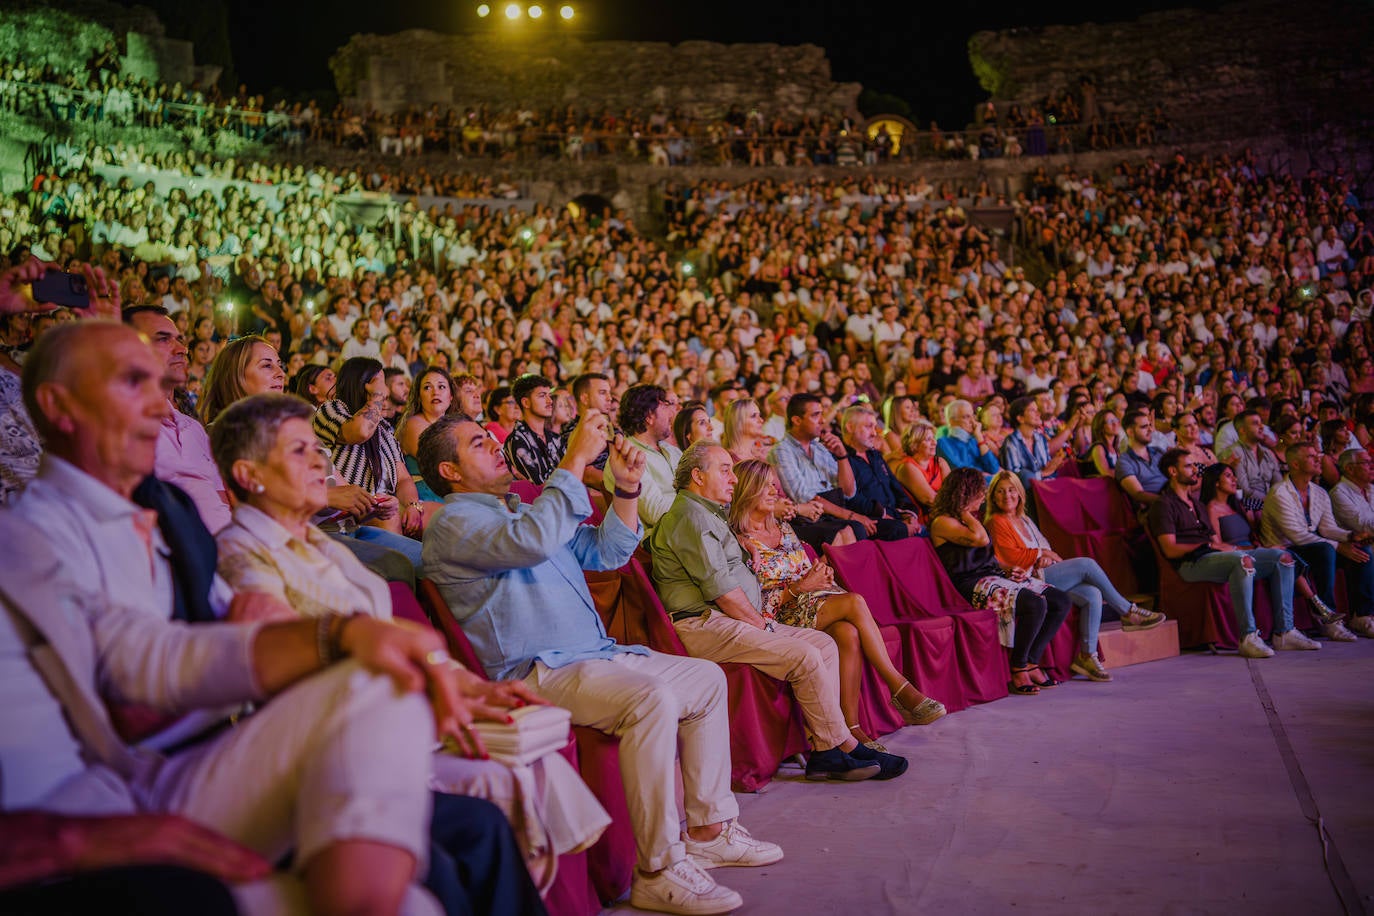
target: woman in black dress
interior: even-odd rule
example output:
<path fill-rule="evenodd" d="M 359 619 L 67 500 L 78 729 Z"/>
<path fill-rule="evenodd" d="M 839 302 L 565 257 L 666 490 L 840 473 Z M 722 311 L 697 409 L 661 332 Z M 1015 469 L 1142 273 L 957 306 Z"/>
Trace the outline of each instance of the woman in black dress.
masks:
<path fill-rule="evenodd" d="M 987 490 L 982 473 L 974 468 L 955 468 L 946 478 L 934 499 L 930 532 L 934 548 L 957 590 L 977 608 L 996 611 L 1003 644 L 1011 649 L 1011 680 L 1007 686 L 1013 694 L 1030 695 L 1061 683 L 1039 668 L 1039 660 L 1069 613 L 1071 602 L 1068 594 L 1030 576 L 1031 570 L 1002 568 L 995 556 L 990 539 L 979 518 Z"/>

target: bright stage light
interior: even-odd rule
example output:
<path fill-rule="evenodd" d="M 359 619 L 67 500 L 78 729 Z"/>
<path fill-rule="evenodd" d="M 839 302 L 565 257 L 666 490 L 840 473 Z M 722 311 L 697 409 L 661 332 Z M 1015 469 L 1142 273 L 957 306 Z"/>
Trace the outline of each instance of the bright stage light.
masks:
<path fill-rule="evenodd" d="M 487 4 L 483 3 L 476 8 L 477 15 L 481 18 L 485 18 L 489 16 L 492 8 Z"/>
<path fill-rule="evenodd" d="M 521 15 L 522 11 L 519 5 L 515 3 L 511 3 L 505 7 L 505 14 L 508 19 L 513 20 L 518 19 Z"/>
<path fill-rule="evenodd" d="M 560 9 L 559 14 L 563 20 L 571 20 L 574 15 L 574 10 L 572 6 L 568 5 L 563 5 Z"/>
<path fill-rule="evenodd" d="M 532 19 L 537 19 L 541 17 L 543 13 L 542 7 L 536 4 L 529 7 L 526 14 Z"/>

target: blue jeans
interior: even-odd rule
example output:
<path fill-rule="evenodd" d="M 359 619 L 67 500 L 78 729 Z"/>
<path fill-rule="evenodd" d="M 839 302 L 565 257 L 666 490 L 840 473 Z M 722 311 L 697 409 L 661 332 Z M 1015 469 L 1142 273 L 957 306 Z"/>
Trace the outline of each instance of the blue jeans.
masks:
<path fill-rule="evenodd" d="M 1291 559 L 1283 563 L 1286 551 L 1273 548 L 1256 548 L 1243 550 L 1213 552 L 1198 559 L 1182 563 L 1177 571 L 1185 581 L 1226 582 L 1229 588 L 1236 620 L 1243 637 L 1257 630 L 1253 612 L 1254 577 L 1268 580 L 1272 605 L 1276 615 L 1274 634 L 1285 632 L 1293 628 L 1293 599 L 1294 565 Z M 1253 570 L 1245 569 L 1243 561 L 1247 556 L 1253 561 Z"/>
<path fill-rule="evenodd" d="M 1081 650 L 1088 655 L 1096 650 L 1104 602 L 1120 614 L 1130 609 L 1130 604 L 1114 587 L 1098 563 L 1090 557 L 1078 557 L 1059 562 L 1045 568 L 1042 574 L 1047 583 L 1069 594 L 1071 600 L 1080 610 L 1079 633 Z"/>
<path fill-rule="evenodd" d="M 415 568 L 416 578 L 422 577 L 422 541 L 390 532 L 379 527 L 368 525 L 357 525 L 352 534 L 357 540 L 373 543 L 404 554 L 411 562 Z"/>
<path fill-rule="evenodd" d="M 1314 586 L 1318 596 L 1328 607 L 1335 609 L 1335 594 L 1336 572 L 1338 567 L 1345 572 L 1349 605 L 1352 614 L 1356 616 L 1368 613 L 1374 603 L 1374 560 L 1362 564 L 1353 562 L 1339 555 L 1331 544 L 1323 540 L 1305 545 L 1291 545 L 1288 549 L 1309 565 Z"/>

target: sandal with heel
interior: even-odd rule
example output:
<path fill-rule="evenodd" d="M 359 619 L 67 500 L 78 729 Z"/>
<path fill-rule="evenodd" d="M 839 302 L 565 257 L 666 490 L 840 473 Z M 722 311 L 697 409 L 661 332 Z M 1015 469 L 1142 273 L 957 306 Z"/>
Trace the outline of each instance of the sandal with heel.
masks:
<path fill-rule="evenodd" d="M 1014 678 L 1008 682 L 1008 689 L 1011 694 L 1024 696 L 1035 695 L 1040 692 L 1040 687 L 1034 683 L 1026 684 L 1017 684 Z M 1015 668 L 1011 669 L 1013 675 L 1018 674 L 1028 674 L 1031 669 L 1031 666 L 1020 668 Z"/>
<path fill-rule="evenodd" d="M 918 726 L 927 725 L 947 715 L 947 709 L 942 703 L 927 696 L 914 706 L 909 706 L 898 697 L 901 691 L 909 686 L 915 691 L 909 681 L 904 683 L 892 694 L 891 701 L 893 705 L 902 716 L 906 724 Z"/>

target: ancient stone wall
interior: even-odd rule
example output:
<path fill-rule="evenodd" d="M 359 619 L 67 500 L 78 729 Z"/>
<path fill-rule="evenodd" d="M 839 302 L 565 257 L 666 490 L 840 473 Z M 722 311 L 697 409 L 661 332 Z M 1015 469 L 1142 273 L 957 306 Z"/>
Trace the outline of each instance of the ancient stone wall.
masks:
<path fill-rule="evenodd" d="M 125 76 L 169 83 L 215 82 L 220 68 L 196 66 L 194 59 L 194 48 L 191 42 L 167 37 L 164 25 L 152 11 L 142 6 L 127 7 L 103 0 L 69 0 L 65 9 L 19 5 L 0 9 L 0 57 L 53 65 L 60 74 L 82 69 L 91 57 L 112 40 L 122 45 L 121 73 Z"/>
<path fill-rule="evenodd" d="M 984 87 L 999 101 L 1033 105 L 1050 93 L 1079 92 L 1081 78 L 1090 78 L 1102 115 L 1135 117 L 1159 104 L 1167 118 L 1193 136 L 1205 132 L 1216 136 L 1269 131 L 1300 132 L 1324 123 L 1349 123 L 1371 117 L 1374 103 L 1374 7 L 1356 0 L 1244 0 L 1213 11 L 1181 10 L 1153 13 L 1131 22 L 1052 27 L 977 33 L 969 42 L 970 60 Z"/>
<path fill-rule="evenodd" d="M 693 41 L 676 44 L 612 41 L 586 41 L 572 36 L 514 38 L 504 35 L 454 36 L 416 30 L 388 36 L 356 35 L 330 61 L 340 95 L 381 111 L 433 104 L 464 106 L 486 105 L 498 110 L 527 106 L 540 110 L 564 104 L 599 110 L 645 109 L 659 104 L 698 116 L 719 116 L 735 103 L 745 110 L 756 107 L 767 115 L 855 111 L 860 85 L 833 82 L 824 50 L 814 45 L 726 44 Z"/>

